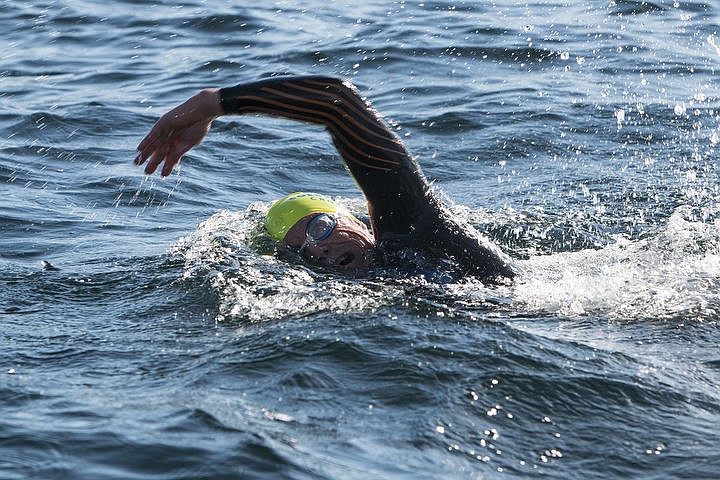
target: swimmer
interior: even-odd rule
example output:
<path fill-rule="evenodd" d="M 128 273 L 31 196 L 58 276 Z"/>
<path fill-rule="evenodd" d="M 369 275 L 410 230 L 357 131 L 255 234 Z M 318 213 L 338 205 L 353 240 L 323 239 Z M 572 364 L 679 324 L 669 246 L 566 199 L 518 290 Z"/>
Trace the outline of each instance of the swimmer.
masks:
<path fill-rule="evenodd" d="M 419 165 L 399 138 L 378 114 L 364 101 L 356 87 L 347 81 L 319 76 L 297 77 L 276 77 L 226 88 L 209 88 L 203 90 L 162 116 L 138 146 L 137 166 L 147 162 L 145 173 L 151 176 L 162 163 L 161 176 L 168 176 L 184 154 L 203 140 L 215 118 L 233 114 L 257 114 L 274 116 L 322 125 L 326 128 L 366 200 L 370 219 L 370 228 L 339 205 L 322 195 L 305 192 L 295 192 L 275 202 L 269 210 L 264 224 L 271 237 L 301 254 L 309 263 L 341 270 L 362 270 L 381 259 L 392 258 L 393 254 L 407 248 L 437 257 L 450 258 L 467 274 L 490 280 L 514 277 L 520 272 L 507 255 L 468 224 L 457 218 L 432 190 Z"/>

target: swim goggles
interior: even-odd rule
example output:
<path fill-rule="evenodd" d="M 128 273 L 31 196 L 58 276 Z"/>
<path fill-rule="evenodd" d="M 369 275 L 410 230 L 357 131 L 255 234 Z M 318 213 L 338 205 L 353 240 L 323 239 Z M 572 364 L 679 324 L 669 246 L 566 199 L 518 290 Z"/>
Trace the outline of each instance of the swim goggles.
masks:
<path fill-rule="evenodd" d="M 337 220 L 335 216 L 329 213 L 321 213 L 310 220 L 306 226 L 305 233 L 305 239 L 302 245 L 298 249 L 298 253 L 304 256 L 304 251 L 308 244 L 322 241 L 328 238 L 332 233 L 337 225 Z"/>

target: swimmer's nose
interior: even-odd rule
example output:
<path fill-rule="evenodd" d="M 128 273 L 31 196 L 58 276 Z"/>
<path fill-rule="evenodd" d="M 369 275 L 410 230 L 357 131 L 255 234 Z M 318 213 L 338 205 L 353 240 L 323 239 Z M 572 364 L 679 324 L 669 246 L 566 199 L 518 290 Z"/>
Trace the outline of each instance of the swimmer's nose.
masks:
<path fill-rule="evenodd" d="M 329 255 L 330 251 L 329 246 L 322 244 L 315 244 L 309 243 L 304 249 L 305 253 L 315 258 L 323 257 Z"/>
<path fill-rule="evenodd" d="M 330 257 L 330 250 L 329 246 L 321 244 L 308 244 L 302 253 L 312 261 L 316 263 L 327 264 Z"/>

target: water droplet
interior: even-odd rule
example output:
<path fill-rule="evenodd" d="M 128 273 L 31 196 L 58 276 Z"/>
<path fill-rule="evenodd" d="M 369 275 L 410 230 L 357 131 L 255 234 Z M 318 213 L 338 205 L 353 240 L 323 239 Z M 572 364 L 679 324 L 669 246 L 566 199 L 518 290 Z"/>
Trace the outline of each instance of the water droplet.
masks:
<path fill-rule="evenodd" d="M 614 115 L 616 119 L 618 127 L 619 129 L 621 126 L 625 119 L 625 113 L 624 109 L 619 109 L 615 110 Z"/>
<path fill-rule="evenodd" d="M 685 115 L 686 113 L 686 106 L 684 102 L 680 102 L 675 105 L 674 110 L 675 115 L 680 116 Z"/>

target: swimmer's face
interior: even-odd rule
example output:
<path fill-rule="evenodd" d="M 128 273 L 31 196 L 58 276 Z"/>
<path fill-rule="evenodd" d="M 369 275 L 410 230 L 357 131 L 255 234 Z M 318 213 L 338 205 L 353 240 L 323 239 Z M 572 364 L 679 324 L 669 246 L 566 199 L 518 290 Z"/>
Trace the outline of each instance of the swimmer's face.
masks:
<path fill-rule="evenodd" d="M 367 226 L 353 217 L 347 216 L 331 216 L 324 214 L 313 213 L 304 217 L 295 224 L 286 234 L 284 241 L 288 246 L 294 249 L 300 249 L 302 255 L 309 263 L 325 267 L 342 270 L 358 270 L 367 266 L 369 254 L 373 248 L 375 241 Z M 322 215 L 332 218 L 334 225 L 330 224 L 327 230 L 331 232 L 328 236 L 319 240 L 313 240 L 312 229 L 327 218 L 316 218 Z M 309 230 L 307 225 L 314 221 Z"/>

